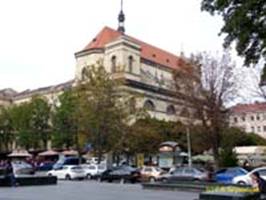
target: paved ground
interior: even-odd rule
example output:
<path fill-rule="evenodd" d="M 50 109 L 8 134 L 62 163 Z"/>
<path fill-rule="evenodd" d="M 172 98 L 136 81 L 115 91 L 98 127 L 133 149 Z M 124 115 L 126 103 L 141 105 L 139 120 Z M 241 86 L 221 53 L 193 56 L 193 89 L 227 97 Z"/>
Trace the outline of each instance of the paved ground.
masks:
<path fill-rule="evenodd" d="M 102 183 L 91 181 L 59 181 L 57 185 L 51 186 L 18 187 L 10 188 L 0 188 L 0 200 L 163 200 L 193 200 L 198 198 L 198 193 L 173 191 L 143 190 L 140 184 L 136 184 Z"/>

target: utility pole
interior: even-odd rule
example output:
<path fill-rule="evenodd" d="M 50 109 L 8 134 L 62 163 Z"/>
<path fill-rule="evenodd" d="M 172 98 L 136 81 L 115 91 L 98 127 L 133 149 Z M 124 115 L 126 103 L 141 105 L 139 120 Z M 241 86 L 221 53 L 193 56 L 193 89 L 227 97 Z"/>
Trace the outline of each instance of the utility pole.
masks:
<path fill-rule="evenodd" d="M 192 167 L 192 160 L 191 151 L 191 147 L 190 132 L 188 125 L 186 128 L 187 141 L 187 145 L 188 157 L 188 166 L 191 167 Z"/>

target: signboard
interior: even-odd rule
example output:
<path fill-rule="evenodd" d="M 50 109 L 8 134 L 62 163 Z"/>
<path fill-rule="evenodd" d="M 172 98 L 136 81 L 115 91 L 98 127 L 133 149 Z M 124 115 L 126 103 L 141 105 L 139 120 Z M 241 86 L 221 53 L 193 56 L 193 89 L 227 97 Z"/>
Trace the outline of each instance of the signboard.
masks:
<path fill-rule="evenodd" d="M 159 167 L 164 168 L 171 168 L 173 165 L 173 158 L 169 157 L 160 157 L 159 162 Z"/>

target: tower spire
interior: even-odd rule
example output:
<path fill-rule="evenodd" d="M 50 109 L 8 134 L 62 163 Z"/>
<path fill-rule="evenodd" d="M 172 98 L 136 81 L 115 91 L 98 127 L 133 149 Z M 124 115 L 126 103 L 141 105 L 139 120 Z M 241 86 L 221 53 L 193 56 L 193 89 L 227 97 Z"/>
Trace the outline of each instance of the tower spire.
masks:
<path fill-rule="evenodd" d="M 120 12 L 118 16 L 118 31 L 122 33 L 126 32 L 125 31 L 124 23 L 125 19 L 125 16 L 123 12 L 123 0 L 121 0 L 121 8 Z"/>

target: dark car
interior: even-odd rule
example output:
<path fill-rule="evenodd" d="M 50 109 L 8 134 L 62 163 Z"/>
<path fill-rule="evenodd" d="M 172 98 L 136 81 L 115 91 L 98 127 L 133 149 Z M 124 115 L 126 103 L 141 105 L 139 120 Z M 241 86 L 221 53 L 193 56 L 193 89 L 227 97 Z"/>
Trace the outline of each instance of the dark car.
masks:
<path fill-rule="evenodd" d="M 99 176 L 99 180 L 102 181 L 106 181 L 111 182 L 116 181 L 125 182 L 129 182 L 133 183 L 138 182 L 141 180 L 141 175 L 139 170 L 135 168 L 128 166 L 122 166 L 111 169 L 109 169 L 105 171 Z"/>
<path fill-rule="evenodd" d="M 220 183 L 231 184 L 232 184 L 232 181 L 234 177 L 247 174 L 248 172 L 244 169 L 240 167 L 232 167 L 230 168 L 226 168 L 218 170 L 215 174 L 215 178 L 216 182 Z"/>
<path fill-rule="evenodd" d="M 159 177 L 158 180 L 163 182 L 167 182 L 184 181 L 210 181 L 209 178 L 210 177 L 208 172 L 202 169 L 197 168 L 193 167 L 179 167 L 170 172 Z"/>
<path fill-rule="evenodd" d="M 53 162 L 45 162 L 41 163 L 37 168 L 36 166 L 36 171 L 48 171 L 53 169 L 53 165 L 56 163 Z"/>

